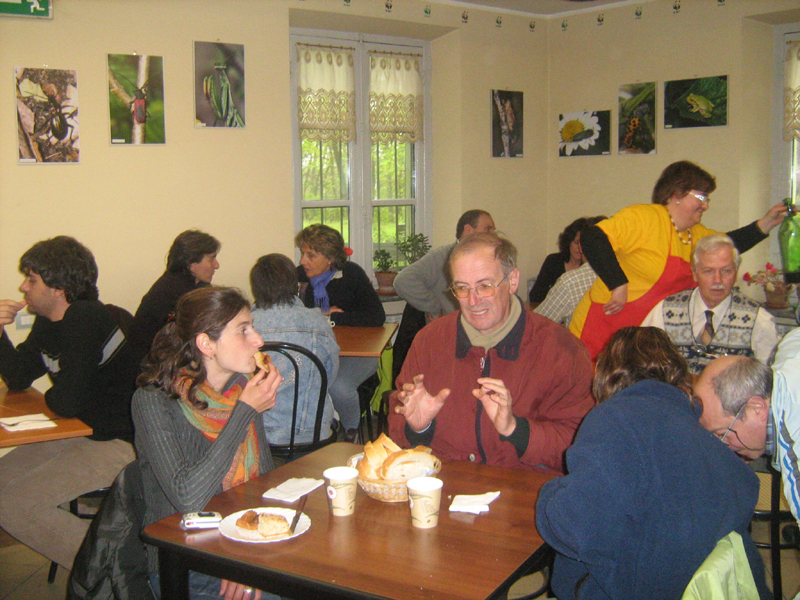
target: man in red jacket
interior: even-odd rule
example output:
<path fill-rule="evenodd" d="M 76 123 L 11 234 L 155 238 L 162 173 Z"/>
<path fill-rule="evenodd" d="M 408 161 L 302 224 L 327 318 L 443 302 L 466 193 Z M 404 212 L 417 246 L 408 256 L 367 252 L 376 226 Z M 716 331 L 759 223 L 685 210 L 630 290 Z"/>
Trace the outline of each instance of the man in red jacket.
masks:
<path fill-rule="evenodd" d="M 544 317 L 527 312 L 515 294 L 520 278 L 514 245 L 492 233 L 476 233 L 460 240 L 449 258 L 452 291 L 460 305 L 460 310 L 433 321 L 416 336 L 396 383 L 398 388 L 390 397 L 389 431 L 400 445 L 428 444 L 439 457 L 562 474 L 564 452 L 571 443 L 578 425 L 594 404 L 590 391 L 592 368 L 587 350 L 572 334 Z"/>

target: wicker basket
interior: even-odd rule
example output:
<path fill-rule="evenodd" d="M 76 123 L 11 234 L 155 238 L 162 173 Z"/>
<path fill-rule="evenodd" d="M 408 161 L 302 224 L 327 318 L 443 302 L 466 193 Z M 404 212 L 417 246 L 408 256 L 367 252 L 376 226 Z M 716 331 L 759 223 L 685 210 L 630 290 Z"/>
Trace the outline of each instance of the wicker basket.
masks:
<path fill-rule="evenodd" d="M 385 502 L 404 502 L 408 500 L 406 481 L 389 481 L 364 478 L 359 475 L 357 480 L 362 489 L 372 498 Z M 364 453 L 359 453 L 350 457 L 347 462 L 347 466 L 357 468 L 358 462 L 364 457 Z M 434 474 L 438 473 L 441 467 L 439 467 Z"/>

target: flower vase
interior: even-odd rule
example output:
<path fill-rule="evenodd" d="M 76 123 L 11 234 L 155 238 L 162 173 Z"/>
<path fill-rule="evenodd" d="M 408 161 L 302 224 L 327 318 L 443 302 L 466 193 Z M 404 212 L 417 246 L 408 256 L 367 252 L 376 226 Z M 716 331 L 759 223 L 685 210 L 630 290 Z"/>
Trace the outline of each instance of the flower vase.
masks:
<path fill-rule="evenodd" d="M 788 286 L 779 284 L 772 284 L 772 290 L 768 289 L 768 287 L 764 285 L 765 299 L 766 297 L 765 306 L 768 308 L 776 308 L 774 309 L 786 308 L 790 305 L 788 300 L 790 289 Z"/>

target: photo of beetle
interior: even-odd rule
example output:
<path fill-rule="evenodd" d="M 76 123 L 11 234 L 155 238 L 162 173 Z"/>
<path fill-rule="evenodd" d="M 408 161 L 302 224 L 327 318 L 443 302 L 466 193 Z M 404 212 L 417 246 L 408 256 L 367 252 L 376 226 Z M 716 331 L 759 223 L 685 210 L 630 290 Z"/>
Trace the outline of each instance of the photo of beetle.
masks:
<path fill-rule="evenodd" d="M 139 55 L 108 54 L 109 105 L 111 140 L 112 144 L 165 144 L 163 77 L 163 58 L 159 56 Z"/>
<path fill-rule="evenodd" d="M 80 154 L 80 141 L 78 115 L 78 99 L 77 76 L 76 71 L 40 68 L 15 68 L 15 74 L 18 118 L 18 139 L 19 159 L 20 163 L 52 163 L 79 162 Z"/>

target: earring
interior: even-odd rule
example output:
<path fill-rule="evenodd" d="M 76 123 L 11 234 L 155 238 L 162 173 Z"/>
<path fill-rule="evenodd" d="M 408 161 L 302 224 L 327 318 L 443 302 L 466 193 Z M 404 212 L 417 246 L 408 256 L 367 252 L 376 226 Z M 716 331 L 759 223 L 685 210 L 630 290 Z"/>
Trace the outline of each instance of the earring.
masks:
<path fill-rule="evenodd" d="M 679 200 L 675 203 L 678 205 L 682 204 L 681 203 L 681 200 Z"/>

